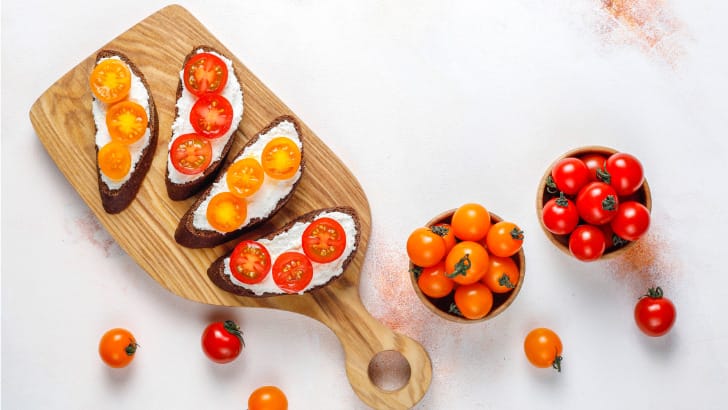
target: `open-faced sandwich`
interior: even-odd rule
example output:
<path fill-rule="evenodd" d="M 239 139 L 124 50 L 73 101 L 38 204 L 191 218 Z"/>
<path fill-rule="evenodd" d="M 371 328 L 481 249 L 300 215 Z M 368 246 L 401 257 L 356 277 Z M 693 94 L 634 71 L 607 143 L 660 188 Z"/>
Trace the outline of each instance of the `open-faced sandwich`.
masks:
<path fill-rule="evenodd" d="M 181 245 L 192 248 L 212 247 L 233 239 L 246 230 L 249 230 L 272 217 L 291 197 L 300 179 L 305 168 L 303 140 L 297 123 L 291 116 L 282 116 L 277 118 L 248 142 L 220 173 L 213 184 L 206 189 L 182 217 L 175 233 L 175 239 Z"/>
<path fill-rule="evenodd" d="M 242 118 L 243 112 L 243 93 L 241 83 L 234 71 L 232 61 L 221 53 L 208 46 L 198 46 L 186 57 L 181 70 L 178 88 L 174 121 L 170 140 L 166 174 L 166 184 L 168 195 L 172 200 L 182 200 L 194 195 L 206 186 L 213 179 L 231 147 L 234 134 Z"/>
<path fill-rule="evenodd" d="M 120 52 L 111 50 L 102 50 L 97 55 L 94 67 L 89 78 L 89 84 L 93 95 L 92 102 L 92 110 L 96 129 L 95 140 L 97 155 L 97 170 L 99 189 L 103 207 L 107 213 L 118 213 L 127 208 L 136 196 L 143 180 L 149 169 L 156 149 L 158 133 L 158 120 L 156 108 L 147 83 L 142 73 L 130 59 Z"/>
<path fill-rule="evenodd" d="M 208 276 L 215 285 L 224 290 L 240 296 L 266 297 L 287 294 L 301 294 L 322 287 L 340 276 L 352 260 L 359 243 L 360 229 L 358 217 L 353 209 L 346 207 L 336 207 L 313 211 L 299 217 L 277 231 L 257 240 L 242 240 L 230 253 L 219 258 L 208 268 Z"/>

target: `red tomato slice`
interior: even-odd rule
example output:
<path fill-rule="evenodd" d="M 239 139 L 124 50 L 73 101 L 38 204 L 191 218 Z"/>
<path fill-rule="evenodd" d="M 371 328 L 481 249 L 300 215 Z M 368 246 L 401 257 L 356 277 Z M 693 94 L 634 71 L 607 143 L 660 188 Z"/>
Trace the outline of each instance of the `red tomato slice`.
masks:
<path fill-rule="evenodd" d="M 193 133 L 180 136 L 172 143 L 170 150 L 170 159 L 175 169 L 184 174 L 191 175 L 197 174 L 202 172 L 210 165 L 212 154 L 212 147 L 208 139 Z"/>
<path fill-rule="evenodd" d="M 199 134 L 208 138 L 218 138 L 227 132 L 231 127 L 233 115 L 233 108 L 226 98 L 217 94 L 204 94 L 196 101 L 191 110 L 190 115 L 190 121 L 195 131 Z"/>
<path fill-rule="evenodd" d="M 230 258 L 230 268 L 234 277 L 240 281 L 247 284 L 255 284 L 261 282 L 267 275 L 271 268 L 271 257 L 265 246 L 255 241 L 249 240 L 242 240 L 234 249 Z"/>
<path fill-rule="evenodd" d="M 311 260 L 320 263 L 326 263 L 334 261 L 343 254 L 346 244 L 346 235 L 342 226 L 334 219 L 324 217 L 316 220 L 307 227 L 302 236 L 303 251 Z"/>
<path fill-rule="evenodd" d="M 284 252 L 275 260 L 272 270 L 273 278 L 277 286 L 286 293 L 296 293 L 301 291 L 306 288 L 311 281 L 313 276 L 313 269 L 310 259 L 303 254 L 298 252 Z"/>
<path fill-rule="evenodd" d="M 198 53 L 189 59 L 184 68 L 183 76 L 185 86 L 189 92 L 197 96 L 200 96 L 206 93 L 219 93 L 225 87 L 228 76 L 228 70 L 226 64 L 218 57 L 209 53 Z"/>

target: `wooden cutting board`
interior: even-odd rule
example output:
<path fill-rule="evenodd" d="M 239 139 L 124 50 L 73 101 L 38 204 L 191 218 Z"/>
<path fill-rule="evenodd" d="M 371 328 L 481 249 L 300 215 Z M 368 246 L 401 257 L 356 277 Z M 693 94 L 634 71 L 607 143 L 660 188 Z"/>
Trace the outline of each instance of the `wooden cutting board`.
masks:
<path fill-rule="evenodd" d="M 98 190 L 95 161 L 94 127 L 88 78 L 94 63 L 96 51 L 51 86 L 34 104 L 30 112 L 31 121 L 39 138 L 58 167 L 116 241 L 152 278 L 173 293 L 191 300 L 213 305 L 275 308 L 302 314 L 321 321 L 335 333 L 343 345 L 349 382 L 360 398 L 371 407 L 386 409 L 410 408 L 420 400 L 430 385 L 432 370 L 428 354 L 418 343 L 385 327 L 368 313 L 361 302 L 358 286 L 371 228 L 371 216 L 366 196 L 357 180 L 335 154 L 191 14 L 182 7 L 174 5 L 158 11 L 102 47 L 122 51 L 140 68 L 149 83 L 158 111 L 160 131 L 154 160 L 135 201 L 120 214 L 110 215 L 103 210 Z M 353 206 L 361 221 L 361 242 L 353 261 L 342 277 L 325 287 L 304 295 L 289 295 L 266 298 L 244 298 L 222 291 L 209 281 L 205 271 L 217 257 L 231 249 L 234 243 L 210 249 L 194 250 L 178 246 L 173 237 L 178 221 L 195 198 L 175 203 L 166 196 L 165 182 L 166 154 L 174 115 L 176 88 L 183 59 L 196 45 L 210 45 L 232 58 L 235 70 L 242 82 L 245 106 L 242 122 L 234 137 L 236 141 L 230 152 L 237 152 L 245 142 L 278 115 L 289 114 L 298 119 L 306 146 L 307 169 L 292 199 L 273 219 L 245 237 L 254 238 L 279 227 L 300 214 L 316 209 L 340 205 Z M 377 353 L 391 350 L 400 352 L 410 365 L 411 377 L 405 386 L 395 391 L 385 391 L 372 383 L 368 371 L 370 361 Z"/>

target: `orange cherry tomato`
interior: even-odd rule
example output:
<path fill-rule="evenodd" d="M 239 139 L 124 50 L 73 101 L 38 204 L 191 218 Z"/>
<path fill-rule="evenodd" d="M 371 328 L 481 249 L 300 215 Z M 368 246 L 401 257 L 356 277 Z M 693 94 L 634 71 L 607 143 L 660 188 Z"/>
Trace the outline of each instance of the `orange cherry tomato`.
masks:
<path fill-rule="evenodd" d="M 488 270 L 481 280 L 493 293 L 505 293 L 510 291 L 516 287 L 520 278 L 520 272 L 515 262 L 509 257 L 502 257 L 490 255 Z"/>
<path fill-rule="evenodd" d="M 196 134 L 192 133 L 180 136 L 174 140 L 170 149 L 170 160 L 174 168 L 181 173 L 188 175 L 194 175 L 202 172 L 208 167 L 211 162 L 212 154 L 212 144 L 205 138 Z"/>
<path fill-rule="evenodd" d="M 465 241 L 478 241 L 485 237 L 490 228 L 491 224 L 490 214 L 482 205 L 471 203 L 460 206 L 455 212 L 452 217 L 451 224 L 454 231 L 454 235 L 458 238 Z"/>
<path fill-rule="evenodd" d="M 102 337 L 99 344 L 99 353 L 102 360 L 109 366 L 113 368 L 122 368 L 130 364 L 133 359 L 137 349 L 138 345 L 133 335 L 128 330 L 121 328 L 115 328 L 107 331 Z"/>
<path fill-rule="evenodd" d="M 545 328 L 537 328 L 528 333 L 524 341 L 524 347 L 525 353 L 530 363 L 535 366 L 541 368 L 552 367 L 560 372 L 561 370 L 562 352 L 563 348 L 561 340 L 556 333 L 549 329 Z"/>
<path fill-rule="evenodd" d="M 487 271 L 489 262 L 489 255 L 482 245 L 476 242 L 468 241 L 464 241 L 455 245 L 451 251 L 447 254 L 445 261 L 447 276 L 451 278 L 457 283 L 463 285 L 478 282 Z"/>
<path fill-rule="evenodd" d="M 128 174 L 131 167 L 131 154 L 127 146 L 115 141 L 111 141 L 100 149 L 97 156 L 98 166 L 102 173 L 112 180 L 121 180 Z"/>
<path fill-rule="evenodd" d="M 264 386 L 257 389 L 249 396 L 248 403 L 248 410 L 288 410 L 288 402 L 286 397 L 282 390 L 274 386 Z"/>
<path fill-rule="evenodd" d="M 312 261 L 319 263 L 329 263 L 339 258 L 343 253 L 345 249 L 347 241 L 346 234 L 340 223 L 333 219 L 325 217 L 323 217 L 314 221 L 305 229 L 301 239 L 304 254 L 309 257 Z"/>
<path fill-rule="evenodd" d="M 242 158 L 234 163 L 228 168 L 226 175 L 226 181 L 230 192 L 239 197 L 248 197 L 256 193 L 262 185 L 264 180 L 264 172 L 262 167 L 258 161 L 254 158 Z"/>
<path fill-rule="evenodd" d="M 457 241 L 453 230 L 450 224 L 444 223 L 435 224 L 435 225 L 430 229 L 442 237 L 445 243 L 446 248 L 446 252 L 449 252 L 455 245 Z"/>
<path fill-rule="evenodd" d="M 301 151 L 294 141 L 286 137 L 276 137 L 266 144 L 261 155 L 261 159 L 264 170 L 267 175 L 275 179 L 285 180 L 291 178 L 297 173 L 301 163 Z"/>
<path fill-rule="evenodd" d="M 183 76 L 185 86 L 188 91 L 196 96 L 200 96 L 206 93 L 218 93 L 222 91 L 226 84 L 228 77 L 228 71 L 227 66 L 223 60 L 212 54 L 203 52 L 193 55 L 187 62 L 184 67 Z"/>
<path fill-rule="evenodd" d="M 273 265 L 272 272 L 274 281 L 279 288 L 287 293 L 296 293 L 305 289 L 311 281 L 313 277 L 313 267 L 309 258 L 305 255 L 298 252 L 290 251 L 283 253 L 277 257 Z"/>
<path fill-rule="evenodd" d="M 493 225 L 488 232 L 486 239 L 486 247 L 490 253 L 497 256 L 506 257 L 513 255 L 521 249 L 524 237 L 524 233 L 518 226 L 510 222 L 502 221 Z"/>
<path fill-rule="evenodd" d="M 237 197 L 229 192 L 221 192 L 213 197 L 210 201 L 207 208 L 206 215 L 208 221 L 213 228 L 217 230 L 225 233 L 233 231 L 241 227 L 247 217 L 247 203 L 245 199 Z"/>
<path fill-rule="evenodd" d="M 113 105 L 108 109 L 106 117 L 106 124 L 112 140 L 127 144 L 131 144 L 139 140 L 144 135 L 148 125 L 148 117 L 145 109 L 140 105 L 131 101 L 122 101 Z"/>
<path fill-rule="evenodd" d="M 97 99 L 104 103 L 109 104 L 123 100 L 129 93 L 131 86 L 131 73 L 126 64 L 117 59 L 106 59 L 97 64 L 94 68 L 90 76 L 90 87 L 92 92 Z"/>
<path fill-rule="evenodd" d="M 422 227 L 414 230 L 408 238 L 406 247 L 408 255 L 413 264 L 422 267 L 428 267 L 433 266 L 442 260 L 446 253 L 446 246 L 443 238 L 435 233 L 429 228 Z"/>
<path fill-rule="evenodd" d="M 473 284 L 463 285 L 456 288 L 454 297 L 455 305 L 462 316 L 468 319 L 480 319 L 486 316 L 491 310 L 493 303 L 493 296 L 488 287 L 481 283 L 471 283 Z"/>
<path fill-rule="evenodd" d="M 451 293 L 454 287 L 454 283 L 452 279 L 448 278 L 447 275 L 444 262 L 441 262 L 431 267 L 423 268 L 417 281 L 419 288 L 424 294 L 432 298 L 441 298 L 446 296 Z"/>

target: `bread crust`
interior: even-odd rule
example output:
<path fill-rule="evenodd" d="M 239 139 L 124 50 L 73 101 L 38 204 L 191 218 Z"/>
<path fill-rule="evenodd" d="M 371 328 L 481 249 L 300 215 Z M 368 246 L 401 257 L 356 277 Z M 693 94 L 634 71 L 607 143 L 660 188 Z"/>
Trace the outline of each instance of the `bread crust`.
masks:
<path fill-rule="evenodd" d="M 170 179 L 168 166 L 165 172 L 165 181 L 168 195 L 170 199 L 177 201 L 187 199 L 200 191 L 210 183 L 215 178 L 233 143 L 235 136 L 234 131 L 224 147 L 219 158 L 214 161 L 204 170 L 199 178 L 180 184 L 174 183 Z M 198 45 L 193 48 L 183 61 L 182 68 L 185 67 L 190 58 L 197 54 L 196 51 L 201 49 L 205 52 L 214 52 L 224 56 L 225 54 L 209 46 L 203 45 Z M 182 95 L 184 85 L 181 79 L 178 83 L 175 101 L 178 101 Z M 175 104 L 174 122 L 179 115 L 179 106 Z M 240 85 L 242 91 L 242 82 L 235 71 L 233 71 L 234 76 Z M 167 161 L 169 161 L 169 152 L 167 152 Z"/>
<path fill-rule="evenodd" d="M 291 221 L 281 228 L 259 239 L 273 240 L 277 236 L 291 229 L 297 222 L 311 223 L 321 214 L 331 212 L 340 212 L 348 214 L 353 218 L 356 229 L 356 234 L 354 240 L 354 248 L 344 261 L 342 265 L 342 273 L 333 277 L 325 283 L 308 290 L 303 293 L 307 293 L 328 285 L 336 279 L 341 277 L 356 254 L 359 245 L 361 228 L 359 219 L 354 209 L 350 207 L 343 206 L 324 208 L 306 213 Z M 257 295 L 252 291 L 244 287 L 236 285 L 233 283 L 229 276 L 224 273 L 225 267 L 224 260 L 231 255 L 232 250 L 216 259 L 207 270 L 208 277 L 216 286 L 225 291 L 240 296 L 261 298 L 266 297 L 286 295 L 285 293 L 272 293 L 266 292 L 261 295 Z"/>
<path fill-rule="evenodd" d="M 286 115 L 278 117 L 247 142 L 243 148 L 232 157 L 237 158 L 248 148 L 258 141 L 261 135 L 265 134 L 283 121 L 288 121 L 294 124 L 297 133 L 302 143 L 301 154 L 301 175 L 291 188 L 287 195 L 279 199 L 274 208 L 266 217 L 258 218 L 252 218 L 249 223 L 232 232 L 222 233 L 215 231 L 197 229 L 193 223 L 195 212 L 209 195 L 212 189 L 212 185 L 222 179 L 224 172 L 230 164 L 221 169 L 214 182 L 207 187 L 182 217 L 175 232 L 175 241 L 181 245 L 191 248 L 204 248 L 216 246 L 233 239 L 241 234 L 254 228 L 274 216 L 288 201 L 292 196 L 302 178 L 306 168 L 305 153 L 305 142 L 297 121 L 291 116 Z"/>
<path fill-rule="evenodd" d="M 118 189 L 111 189 L 102 181 L 101 172 L 98 162 L 98 155 L 99 147 L 96 145 L 96 163 L 98 184 L 103 208 L 108 213 L 112 214 L 119 213 L 128 207 L 136 196 L 144 179 L 150 168 L 157 147 L 159 125 L 156 106 L 148 82 L 139 68 L 124 54 L 115 50 L 103 49 L 96 55 L 96 64 L 101 58 L 114 57 L 120 58 L 141 81 L 147 90 L 149 110 L 148 127 L 150 131 L 150 140 L 143 150 L 140 158 L 131 174 L 130 178 Z"/>

